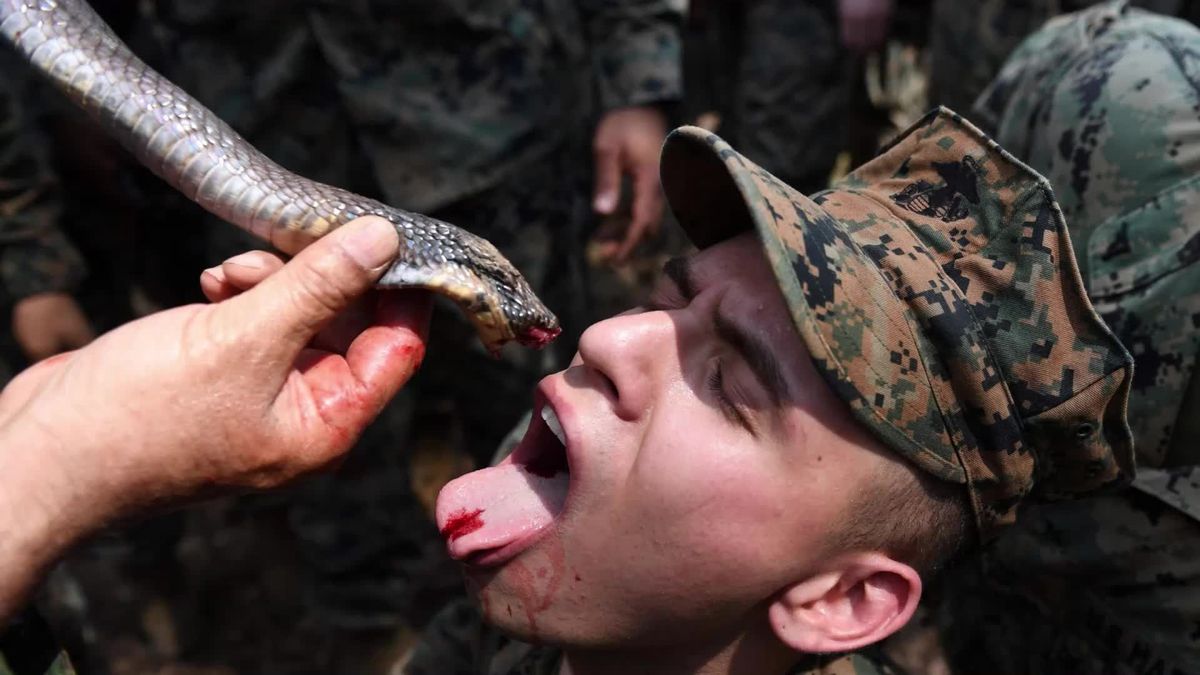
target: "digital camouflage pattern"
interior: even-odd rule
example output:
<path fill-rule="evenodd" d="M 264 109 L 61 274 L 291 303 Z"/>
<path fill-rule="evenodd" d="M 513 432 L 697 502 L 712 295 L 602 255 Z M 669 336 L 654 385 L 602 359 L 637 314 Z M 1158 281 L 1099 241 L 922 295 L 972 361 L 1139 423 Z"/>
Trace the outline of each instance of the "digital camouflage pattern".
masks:
<path fill-rule="evenodd" d="M 745 156 L 803 193 L 813 192 L 827 187 L 835 160 L 846 144 L 845 130 L 852 83 L 849 60 L 839 38 L 835 3 L 831 0 L 758 0 L 754 2 L 728 2 L 724 0 L 696 0 L 691 5 L 692 21 L 701 32 L 695 49 L 707 62 L 697 69 L 695 86 L 711 88 L 709 109 L 722 113 L 720 133 Z"/>
<path fill-rule="evenodd" d="M 1192 25 L 1110 3 L 1089 11 L 1055 20 L 1019 48 L 980 103 L 980 117 L 996 128 L 998 140 L 1051 179 L 1072 235 L 1089 295 L 1103 317 L 1133 354 L 1136 363 L 1130 414 L 1140 466 L 1161 467 L 1171 452 L 1173 432 L 1200 345 L 1195 322 L 1200 312 L 1200 219 L 1192 215 L 1200 198 L 1200 148 L 1191 140 L 1200 128 L 1193 106 L 1200 105 L 1200 36 Z"/>
<path fill-rule="evenodd" d="M 446 315 L 434 320 L 439 344 L 454 343 L 430 355 L 467 352 L 489 382 L 498 383 L 482 413 L 500 421 L 471 436 L 472 455 L 485 459 L 526 402 L 529 383 L 569 356 L 570 345 L 590 320 L 584 246 L 590 231 L 590 122 L 611 107 L 671 102 L 680 98 L 679 15 L 668 0 L 636 0 L 545 3 L 520 0 L 373 2 L 309 2 L 302 13 L 284 0 L 245 4 L 189 0 L 165 0 L 144 5 L 145 16 L 133 45 L 153 65 L 208 106 L 273 159 L 297 173 L 457 224 L 493 242 L 519 269 L 562 318 L 565 331 L 557 346 L 538 356 L 507 351 L 499 365 L 458 335 L 465 323 Z M 427 361 L 419 378 L 450 394 L 457 408 L 474 415 L 473 395 L 486 390 L 461 367 L 445 373 L 435 361 Z M 260 244 L 223 225 L 212 247 L 211 263 Z"/>
<path fill-rule="evenodd" d="M 29 107 L 32 90 L 23 64 L 5 47 L 0 53 L 0 307 L 7 307 L 28 296 L 45 292 L 72 291 L 86 273 L 82 258 L 58 227 L 61 197 L 50 165 L 45 139 L 35 126 Z"/>
<path fill-rule="evenodd" d="M 673 132 L 664 149 L 662 176 L 668 200 L 691 240 L 703 248 L 753 226 L 763 241 L 798 330 L 825 380 L 850 406 L 856 418 L 888 446 L 936 477 L 966 485 L 984 540 L 1015 519 L 1017 507 L 1031 493 L 1048 498 L 1067 497 L 1127 482 L 1133 475 L 1132 446 L 1124 411 L 1130 380 L 1130 357 L 1099 319 L 1084 294 L 1061 215 L 1047 183 L 963 119 L 940 108 L 907 130 L 878 156 L 810 200 L 741 156 L 716 136 L 692 127 Z"/>
<path fill-rule="evenodd" d="M 368 0 L 358 2 L 316 3 L 310 14 L 314 35 L 336 76 L 341 100 L 354 124 L 388 202 L 425 213 L 492 186 L 566 143 L 583 120 L 593 119 L 599 110 L 673 101 L 680 97 L 678 13 L 666 0 L 583 0 L 549 3 L 520 0 L 408 0 L 402 3 Z"/>
<path fill-rule="evenodd" d="M 950 659 L 964 672 L 1190 673 L 1200 671 L 1200 514 L 1200 388 L 1194 370 L 1200 339 L 1200 213 L 1197 209 L 1200 123 L 1200 31 L 1187 23 L 1131 8 L 1127 2 L 1112 2 L 1054 20 L 1020 46 L 976 106 L 979 117 L 996 130 L 997 139 L 1048 177 L 1060 198 L 1090 298 L 1136 361 L 1128 411 L 1137 447 L 1138 476 L 1129 490 L 1078 502 L 1034 507 L 986 554 L 980 566 L 969 566 L 948 579 L 944 615 Z"/>
<path fill-rule="evenodd" d="M 1098 3 L 1102 0 L 975 0 L 967 3 L 957 0 L 934 0 L 930 21 L 930 102 L 963 111 L 969 110 L 975 99 L 991 82 L 1014 49 L 1027 37 L 1054 16 L 1082 9 Z M 1198 7 L 1190 0 L 1141 0 L 1134 3 L 1161 14 L 1190 16 L 1195 21 Z"/>

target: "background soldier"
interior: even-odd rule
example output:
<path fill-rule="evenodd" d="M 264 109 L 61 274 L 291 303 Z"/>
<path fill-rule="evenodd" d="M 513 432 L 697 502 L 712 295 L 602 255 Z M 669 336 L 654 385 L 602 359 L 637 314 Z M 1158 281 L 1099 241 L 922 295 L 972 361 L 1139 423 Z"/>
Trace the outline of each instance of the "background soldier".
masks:
<path fill-rule="evenodd" d="M 1130 8 L 1128 2 L 1112 2 L 1052 21 L 1020 46 L 976 106 L 976 116 L 996 130 L 997 140 L 1050 179 L 1066 216 L 1084 285 L 1096 308 L 1136 359 L 1129 407 L 1139 469 L 1131 489 L 1071 504 L 1040 505 L 1028 511 L 1015 529 L 990 550 L 980 566 L 965 567 L 944 593 L 950 660 L 960 672 L 1057 672 L 1182 673 L 1200 670 L 1200 474 L 1196 473 L 1200 443 L 1200 383 L 1195 367 L 1200 341 L 1200 252 L 1198 106 L 1196 63 L 1200 63 L 1200 31 L 1187 23 Z"/>

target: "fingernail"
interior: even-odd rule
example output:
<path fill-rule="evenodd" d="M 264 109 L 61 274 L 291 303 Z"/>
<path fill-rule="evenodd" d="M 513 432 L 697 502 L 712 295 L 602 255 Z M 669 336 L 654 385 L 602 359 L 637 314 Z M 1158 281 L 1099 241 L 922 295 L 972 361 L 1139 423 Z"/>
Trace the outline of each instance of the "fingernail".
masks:
<path fill-rule="evenodd" d="M 352 228 L 341 240 L 341 246 L 354 260 L 367 269 L 376 269 L 392 261 L 395 257 L 398 244 L 398 235 L 393 225 L 387 221 L 380 218 L 371 218 L 346 227 Z"/>
<path fill-rule="evenodd" d="M 252 269 L 262 269 L 262 265 L 257 260 L 256 254 L 244 253 L 232 257 L 226 260 L 224 264 L 230 264 Z"/>
<path fill-rule="evenodd" d="M 615 207 L 616 198 L 611 192 L 597 196 L 594 202 L 594 209 L 599 212 L 604 213 L 610 213 Z"/>
<path fill-rule="evenodd" d="M 200 276 L 207 275 L 218 281 L 222 280 L 221 279 L 220 271 L 220 266 L 204 269 Z"/>

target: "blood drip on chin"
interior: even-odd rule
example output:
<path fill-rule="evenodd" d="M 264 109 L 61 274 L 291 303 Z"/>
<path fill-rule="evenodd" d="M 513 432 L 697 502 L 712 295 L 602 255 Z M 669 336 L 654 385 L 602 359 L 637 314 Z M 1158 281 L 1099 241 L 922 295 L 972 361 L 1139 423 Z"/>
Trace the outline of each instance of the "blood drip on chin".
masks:
<path fill-rule="evenodd" d="M 507 572 L 511 574 L 511 582 L 513 589 L 520 598 L 526 617 L 531 635 L 535 639 L 539 636 L 537 615 L 545 611 L 556 598 L 565 573 L 565 552 L 561 543 L 550 538 L 544 551 L 547 564 L 539 565 L 535 574 L 523 560 L 515 560 L 508 564 Z M 539 584 L 543 587 L 539 593 Z"/>

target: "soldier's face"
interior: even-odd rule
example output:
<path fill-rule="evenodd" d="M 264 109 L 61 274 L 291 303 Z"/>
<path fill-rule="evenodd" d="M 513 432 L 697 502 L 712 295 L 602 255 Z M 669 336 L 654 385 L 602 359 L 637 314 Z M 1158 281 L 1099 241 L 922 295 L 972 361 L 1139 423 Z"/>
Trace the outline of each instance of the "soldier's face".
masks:
<path fill-rule="evenodd" d="M 532 498 L 534 505 L 514 506 L 492 491 L 487 472 L 464 480 L 466 494 L 444 495 L 438 516 L 454 556 L 466 562 L 468 584 L 490 622 L 526 639 L 589 647 L 642 645 L 656 647 L 733 635 L 749 622 L 766 622 L 765 602 L 786 586 L 821 571 L 835 549 L 836 533 L 851 504 L 887 459 L 817 373 L 794 327 L 757 239 L 746 234 L 669 265 L 650 306 L 594 324 L 583 335 L 573 365 L 541 382 L 536 405 L 552 407 L 563 429 L 565 449 L 537 413 L 524 441 L 506 462 L 531 465 L 532 471 L 507 475 L 529 480 L 512 490 L 514 502 Z"/>

